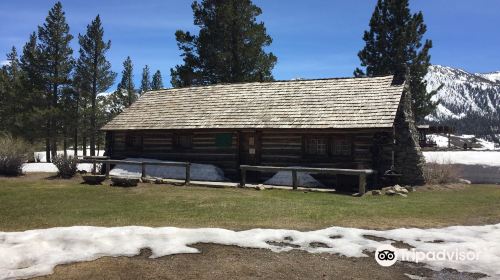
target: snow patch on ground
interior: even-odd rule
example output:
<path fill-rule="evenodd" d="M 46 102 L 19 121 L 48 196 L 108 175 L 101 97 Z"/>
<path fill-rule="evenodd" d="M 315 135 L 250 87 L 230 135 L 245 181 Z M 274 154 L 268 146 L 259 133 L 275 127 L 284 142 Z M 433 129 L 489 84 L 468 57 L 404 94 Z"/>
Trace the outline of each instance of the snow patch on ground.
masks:
<path fill-rule="evenodd" d="M 41 152 L 36 152 L 34 153 L 34 157 L 35 161 L 40 162 L 46 162 L 46 152 L 44 151 L 39 151 Z M 96 150 L 96 156 L 103 156 L 104 154 L 104 150 Z M 70 149 L 67 150 L 67 155 L 69 156 L 73 156 L 74 154 L 74 150 Z M 61 156 L 64 155 L 64 151 L 62 150 L 58 151 L 57 150 L 57 155 Z M 83 156 L 83 150 L 78 150 L 77 153 L 78 156 Z M 90 155 L 90 148 L 88 148 L 87 151 L 87 155 Z"/>
<path fill-rule="evenodd" d="M 151 248 L 153 258 L 180 253 L 200 253 L 197 249 L 189 246 L 198 243 L 211 243 L 252 248 L 267 249 L 277 252 L 288 251 L 294 249 L 288 246 L 281 247 L 267 242 L 281 242 L 297 245 L 298 249 L 313 253 L 327 253 L 338 254 L 349 257 L 367 257 L 363 250 L 375 251 L 378 246 L 396 241 L 400 241 L 415 247 L 416 251 L 425 253 L 443 251 L 476 252 L 480 258 L 472 261 L 425 261 L 426 265 L 431 269 L 440 270 L 444 268 L 451 268 L 459 271 L 484 273 L 492 277 L 500 277 L 500 224 L 481 226 L 459 226 L 436 229 L 403 228 L 384 231 L 368 230 L 352 228 L 334 227 L 321 230 L 306 232 L 291 230 L 269 229 L 255 229 L 238 232 L 224 229 L 212 228 L 188 229 L 170 227 L 160 228 L 138 227 L 134 226 L 110 228 L 80 226 L 76 227 L 41 229 L 22 232 L 0 232 L 0 279 L 26 278 L 51 274 L 56 265 L 85 261 L 90 261 L 106 256 L 137 256 L 142 248 Z M 365 237 L 366 235 L 379 237 L 392 240 L 376 241 Z M 329 248 L 312 246 L 321 242 Z"/>
<path fill-rule="evenodd" d="M 192 163 L 190 172 L 191 172 L 191 180 L 208 181 L 227 181 L 222 170 L 214 165 L 202 164 L 196 164 Z M 172 166 L 171 167 L 163 166 L 146 166 L 146 175 L 151 177 L 173 179 L 185 179 L 185 168 Z M 131 165 L 117 164 L 110 172 L 110 176 L 133 177 L 140 178 L 142 173 L 140 165 Z M 153 162 L 167 162 L 158 160 L 142 158 L 127 158 L 126 161 Z"/>
<path fill-rule="evenodd" d="M 50 163 L 40 162 L 38 163 L 27 163 L 23 164 L 22 168 L 22 172 L 25 173 L 57 173 L 58 171 L 57 167 L 54 164 Z M 82 163 L 77 165 L 78 170 L 81 171 L 91 172 L 92 168 L 92 164 L 84 163 Z"/>
<path fill-rule="evenodd" d="M 423 153 L 426 160 L 428 162 L 443 164 L 454 164 L 477 165 L 500 166 L 500 152 L 490 151 L 424 151 Z"/>
<path fill-rule="evenodd" d="M 292 171 L 279 171 L 272 177 L 263 183 L 266 185 L 289 186 L 293 186 Z M 298 181 L 298 185 L 305 187 L 325 187 L 322 183 L 318 181 L 309 174 L 307 173 L 299 172 L 297 173 Z"/>

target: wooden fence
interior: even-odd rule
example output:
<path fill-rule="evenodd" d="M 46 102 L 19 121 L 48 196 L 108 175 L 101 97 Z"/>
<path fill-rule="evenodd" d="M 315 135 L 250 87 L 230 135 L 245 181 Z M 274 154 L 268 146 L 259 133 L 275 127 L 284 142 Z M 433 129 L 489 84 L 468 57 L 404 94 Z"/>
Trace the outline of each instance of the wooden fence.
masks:
<path fill-rule="evenodd" d="M 96 167 L 97 163 L 105 165 L 106 178 L 109 178 L 109 173 L 111 169 L 111 165 L 115 165 L 119 164 L 126 165 L 136 165 L 141 166 L 141 178 L 146 178 L 146 166 L 166 166 L 185 167 L 185 184 L 189 184 L 191 180 L 191 163 L 187 162 L 161 162 L 135 161 L 115 160 L 111 160 L 106 158 L 100 157 L 82 157 L 84 158 L 78 161 L 81 163 L 89 163 L 93 164 L 92 173 L 96 173 Z"/>
<path fill-rule="evenodd" d="M 298 188 L 299 184 L 298 172 L 313 174 L 321 174 L 344 175 L 349 175 L 358 176 L 359 180 L 358 187 L 358 192 L 363 195 L 366 191 L 366 179 L 368 175 L 376 174 L 376 171 L 371 169 L 348 169 L 326 168 L 318 168 L 296 167 L 285 167 L 263 166 L 258 166 L 240 165 L 241 175 L 241 186 L 244 187 L 246 183 L 246 175 L 247 171 L 270 172 L 288 171 L 292 173 L 292 186 L 294 191 Z"/>
<path fill-rule="evenodd" d="M 247 171 L 270 172 L 274 172 L 287 171 L 292 173 L 292 186 L 293 190 L 297 189 L 300 183 L 299 181 L 298 172 L 313 174 L 347 175 L 358 176 L 359 180 L 358 185 L 358 192 L 363 195 L 366 191 L 366 178 L 370 175 L 376 174 L 376 171 L 371 169 L 349 169 L 327 168 L 290 167 L 260 166 L 240 165 L 241 175 L 241 185 L 243 188 L 246 184 Z M 89 163 L 93 164 L 92 173 L 96 173 L 96 167 L 97 163 L 105 165 L 105 170 L 106 178 L 109 178 L 109 173 L 111 169 L 111 165 L 121 164 L 126 165 L 137 165 L 141 166 L 141 178 L 146 178 L 146 166 L 168 166 L 185 167 L 185 183 L 189 184 L 191 180 L 191 163 L 187 162 L 160 162 L 112 160 L 106 157 L 84 157 L 78 161 L 84 163 Z"/>

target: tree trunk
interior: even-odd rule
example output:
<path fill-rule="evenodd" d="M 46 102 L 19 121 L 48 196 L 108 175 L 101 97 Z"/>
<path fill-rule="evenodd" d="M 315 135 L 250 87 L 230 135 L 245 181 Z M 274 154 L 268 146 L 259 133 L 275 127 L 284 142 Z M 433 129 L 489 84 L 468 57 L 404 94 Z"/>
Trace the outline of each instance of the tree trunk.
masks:
<path fill-rule="evenodd" d="M 52 136 L 51 147 L 51 152 L 52 158 L 56 157 L 57 155 L 57 144 L 56 140 L 54 136 Z"/>
<path fill-rule="evenodd" d="M 86 136 L 83 136 L 82 140 L 82 144 L 83 156 L 87 156 L 87 140 Z"/>
<path fill-rule="evenodd" d="M 74 152 L 74 157 L 76 158 L 78 155 L 78 128 L 76 127 L 78 127 L 76 124 L 74 131 L 74 148 L 73 146 Z"/>
<path fill-rule="evenodd" d="M 50 127 L 51 149 L 52 157 L 54 157 L 57 155 L 57 151 L 56 122 L 56 115 L 55 111 L 57 107 L 57 103 L 58 83 L 54 82 L 52 90 L 52 102 L 50 108 L 50 123 L 51 121 Z M 58 78 L 58 69 L 56 64 L 54 73 L 54 77 Z"/>
<path fill-rule="evenodd" d="M 64 158 L 67 158 L 68 157 L 67 150 L 68 147 L 67 146 L 68 142 L 67 144 L 67 137 L 66 128 L 64 128 L 63 135 L 63 142 Z"/>
<path fill-rule="evenodd" d="M 47 136 L 45 140 L 46 142 L 45 153 L 46 151 L 46 162 L 51 162 L 50 144 L 50 136 Z"/>
<path fill-rule="evenodd" d="M 76 108 L 74 124 L 74 157 L 77 158 L 78 154 L 78 138 L 79 120 L 79 110 L 80 96 L 80 92 L 78 89 L 77 93 L 76 102 Z"/>
<path fill-rule="evenodd" d="M 95 109 L 96 101 L 95 95 L 93 95 L 92 98 L 91 111 L 90 130 L 90 154 L 91 156 L 95 156 L 96 132 L 97 131 L 96 126 L 96 113 Z"/>

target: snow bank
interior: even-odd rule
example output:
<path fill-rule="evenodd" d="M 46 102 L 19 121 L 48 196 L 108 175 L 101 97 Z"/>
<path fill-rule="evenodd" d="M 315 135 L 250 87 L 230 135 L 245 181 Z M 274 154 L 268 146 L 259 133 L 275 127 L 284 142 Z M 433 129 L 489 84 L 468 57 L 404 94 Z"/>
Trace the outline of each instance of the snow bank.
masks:
<path fill-rule="evenodd" d="M 450 163 L 453 164 L 478 165 L 500 166 L 500 152 L 490 151 L 424 151 L 423 153 L 427 162 L 431 162 L 435 163 L 446 164 Z"/>
<path fill-rule="evenodd" d="M 58 171 L 57 167 L 54 164 L 50 163 L 40 162 L 38 163 L 29 163 L 23 164 L 22 168 L 22 172 L 25 173 L 57 173 Z M 77 165 L 77 170 L 82 171 L 91 172 L 92 168 L 92 164 L 86 163 L 82 163 Z"/>
<path fill-rule="evenodd" d="M 495 147 L 495 143 L 482 139 L 478 139 L 478 143 L 483 147 L 481 148 L 479 149 L 481 150 L 498 150 L 498 147 Z"/>
<path fill-rule="evenodd" d="M 432 141 L 436 141 L 435 142 L 437 146 L 438 147 L 443 148 L 447 148 L 448 146 L 448 137 L 447 137 L 440 135 L 434 134 L 430 134 L 432 135 L 428 135 L 427 138 Z"/>
<path fill-rule="evenodd" d="M 450 135 L 451 141 L 451 146 L 454 147 L 456 146 L 457 139 L 460 140 L 470 142 L 474 137 L 478 141 L 474 144 L 482 146 L 479 148 L 473 148 L 473 150 L 497 150 L 500 148 L 495 147 L 495 143 L 481 138 L 476 138 L 475 135 L 465 135 L 467 134 L 459 135 L 454 135 Z M 442 148 L 448 148 L 448 138 L 446 135 L 438 134 L 429 134 L 426 139 L 436 142 L 437 147 Z M 460 144 L 458 148 L 463 148 Z"/>
<path fill-rule="evenodd" d="M 292 171 L 279 171 L 271 178 L 263 183 L 267 185 L 288 186 L 293 186 Z M 325 187 L 322 183 L 313 178 L 310 174 L 301 172 L 297 173 L 299 187 L 300 186 L 309 187 Z"/>
<path fill-rule="evenodd" d="M 201 164 L 191 164 L 191 180 L 208 181 L 226 181 L 223 171 L 219 168 L 213 165 Z M 185 168 L 172 166 L 173 167 L 161 166 L 146 166 L 146 175 L 152 177 L 174 179 L 185 179 Z M 141 177 L 141 166 L 137 165 L 131 165 L 117 164 L 110 172 L 111 176 Z M 127 158 L 126 161 L 138 161 L 159 162 L 163 161 L 143 158 Z"/>
<path fill-rule="evenodd" d="M 353 228 L 333 227 L 317 231 L 303 232 L 292 230 L 268 229 L 255 229 L 239 232 L 215 228 L 188 229 L 168 227 L 162 228 L 136 227 L 135 226 L 110 228 L 80 226 L 74 227 L 33 230 L 22 232 L 0 232 L 0 279 L 25 278 L 51 274 L 56 265 L 97 259 L 104 256 L 137 256 L 142 248 L 151 248 L 153 258 L 180 253 L 200 253 L 197 249 L 189 246 L 198 243 L 211 243 L 252 248 L 267 249 L 277 252 L 293 250 L 290 246 L 281 247 L 268 242 L 281 242 L 296 245 L 298 249 L 313 253 L 331 253 L 351 257 L 367 257 L 363 250 L 373 251 L 382 244 L 389 244 L 394 241 L 401 241 L 414 247 L 417 252 L 457 251 L 464 252 L 475 251 L 480 257 L 475 261 L 427 261 L 427 266 L 432 269 L 452 268 L 461 271 L 483 273 L 493 277 L 500 277 L 500 224 L 481 226 L 460 226 L 437 229 L 427 229 L 405 228 L 383 231 L 357 229 Z M 385 241 L 377 241 L 364 237 L 367 235 L 390 239 Z M 314 243 L 323 243 L 327 248 L 313 246 Z"/>
<path fill-rule="evenodd" d="M 46 162 L 46 152 L 44 151 L 39 151 L 41 152 L 36 152 L 34 153 L 34 157 L 35 161 L 40 162 Z M 96 156 L 103 156 L 104 154 L 104 150 L 96 150 Z M 67 150 L 67 154 L 70 156 L 73 156 L 74 154 L 74 150 Z M 83 150 L 78 150 L 77 153 L 78 156 L 83 156 Z M 64 151 L 62 150 L 58 151 L 57 150 L 57 155 L 64 155 Z M 87 149 L 87 155 L 90 155 L 90 149 L 91 148 Z"/>

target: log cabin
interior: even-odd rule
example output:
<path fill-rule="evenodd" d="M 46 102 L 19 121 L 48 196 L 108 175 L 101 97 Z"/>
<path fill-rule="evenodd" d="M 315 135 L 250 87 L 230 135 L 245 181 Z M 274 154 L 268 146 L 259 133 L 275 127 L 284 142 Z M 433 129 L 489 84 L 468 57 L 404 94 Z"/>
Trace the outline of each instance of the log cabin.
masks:
<path fill-rule="evenodd" d="M 113 159 L 136 157 L 175 161 L 212 164 L 221 168 L 228 178 L 238 178 L 240 165 L 286 166 L 320 167 L 376 170 L 378 175 L 370 181 L 373 186 L 388 170 L 401 175 L 401 183 L 414 185 L 423 183 L 422 168 L 423 160 L 418 143 L 418 136 L 413 119 L 410 95 L 405 84 L 394 84 L 392 76 L 363 78 L 343 78 L 226 84 L 167 89 L 144 93 L 138 100 L 102 128 L 106 133 L 106 154 Z"/>

